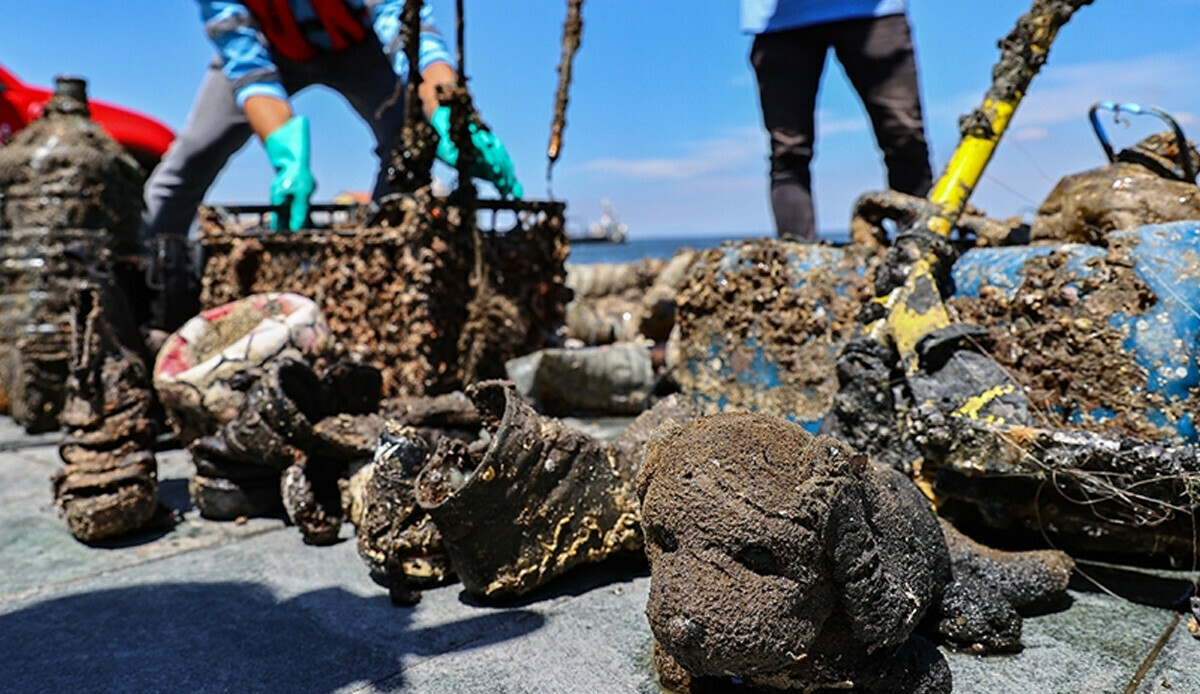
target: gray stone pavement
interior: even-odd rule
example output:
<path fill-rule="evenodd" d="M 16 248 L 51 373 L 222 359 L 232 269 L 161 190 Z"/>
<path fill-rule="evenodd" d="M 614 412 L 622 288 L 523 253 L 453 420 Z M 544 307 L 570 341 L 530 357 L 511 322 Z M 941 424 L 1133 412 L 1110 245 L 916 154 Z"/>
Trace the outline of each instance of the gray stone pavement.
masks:
<path fill-rule="evenodd" d="M 53 507 L 48 476 L 59 466 L 54 436 L 28 437 L 7 418 L 0 418 L 0 692 L 422 692 L 454 694 L 512 692 L 658 692 L 650 659 L 651 637 L 643 612 L 648 586 L 646 567 L 634 557 L 576 571 L 518 604 L 494 607 L 475 604 L 456 584 L 427 592 L 415 608 L 394 608 L 357 556 L 350 527 L 343 528 L 343 542 L 331 547 L 311 547 L 279 519 L 252 519 L 242 524 L 206 521 L 188 504 L 186 482 L 192 469 L 185 453 L 177 450 L 159 454 L 161 500 L 183 512 L 183 522 L 173 529 L 102 547 L 88 547 L 72 539 Z M 947 652 L 958 692 L 1200 692 L 1200 641 L 1191 637 L 1172 611 L 1088 590 L 1082 582 L 1067 609 L 1026 620 L 1022 653 L 986 658 Z M 1143 602 L 1167 604 L 1186 589 L 1178 574 L 1165 579 L 1088 565 L 1087 572 Z"/>

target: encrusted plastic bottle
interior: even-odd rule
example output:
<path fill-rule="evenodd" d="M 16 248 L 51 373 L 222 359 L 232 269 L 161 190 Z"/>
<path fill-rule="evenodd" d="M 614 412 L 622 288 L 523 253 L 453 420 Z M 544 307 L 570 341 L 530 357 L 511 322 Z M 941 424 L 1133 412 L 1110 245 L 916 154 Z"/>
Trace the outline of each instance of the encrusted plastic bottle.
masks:
<path fill-rule="evenodd" d="M 100 229 L 107 231 L 107 245 L 119 254 L 138 250 L 138 227 L 141 208 L 142 173 L 136 161 L 90 117 L 85 79 L 60 75 L 56 79 L 54 96 L 45 104 L 41 117 L 19 132 L 0 151 L 0 190 L 4 194 L 3 217 L 7 228 Z"/>
<path fill-rule="evenodd" d="M 133 255 L 137 252 L 142 176 L 136 161 L 90 118 L 84 79 L 59 75 L 53 97 L 45 104 L 42 115 L 0 149 L 0 300 L 0 411 L 7 411 L 31 433 L 57 429 L 69 362 L 70 295 L 89 278 L 111 278 L 110 253 Z"/>

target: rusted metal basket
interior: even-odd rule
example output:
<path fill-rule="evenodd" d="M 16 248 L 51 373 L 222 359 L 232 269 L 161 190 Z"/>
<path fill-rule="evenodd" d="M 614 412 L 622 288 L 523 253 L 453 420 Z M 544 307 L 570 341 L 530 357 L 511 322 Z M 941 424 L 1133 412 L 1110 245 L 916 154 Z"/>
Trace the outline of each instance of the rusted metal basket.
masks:
<path fill-rule="evenodd" d="M 564 229 L 564 203 L 540 201 L 478 201 L 474 220 L 464 220 L 463 210 L 444 198 L 414 195 L 392 197 L 370 218 L 362 211 L 339 215 L 326 207 L 334 228 L 274 234 L 257 219 L 245 224 L 246 208 L 203 208 L 200 241 L 204 261 L 201 302 L 204 307 L 216 306 L 250 294 L 269 291 L 295 292 L 313 298 L 322 310 L 337 341 L 337 352 L 355 356 L 383 370 L 386 395 L 432 395 L 456 390 L 473 381 L 502 376 L 504 360 L 557 343 L 568 297 L 563 264 L 569 249 Z M 358 226 L 336 224 L 358 216 Z M 268 209 L 252 208 L 250 216 Z"/>

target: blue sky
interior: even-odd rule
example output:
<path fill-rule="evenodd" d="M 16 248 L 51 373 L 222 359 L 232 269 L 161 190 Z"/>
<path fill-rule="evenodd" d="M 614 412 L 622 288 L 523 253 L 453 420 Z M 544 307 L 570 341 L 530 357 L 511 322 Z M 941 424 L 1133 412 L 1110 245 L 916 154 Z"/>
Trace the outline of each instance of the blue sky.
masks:
<path fill-rule="evenodd" d="M 762 128 L 748 55 L 750 38 L 739 32 L 736 0 L 587 0 L 562 153 L 554 170 L 553 196 L 567 202 L 569 222 L 582 225 L 598 217 L 600 198 L 610 198 L 634 237 L 706 235 L 756 235 L 772 232 L 766 185 L 766 136 Z M 971 201 L 995 217 L 1031 214 L 1061 176 L 1105 163 L 1085 114 L 1090 103 L 1108 99 L 1154 105 L 1174 114 L 1194 139 L 1200 107 L 1200 0 L 1095 0 L 1064 27 Z M 57 73 L 87 77 L 91 96 L 141 110 L 177 129 L 182 126 L 212 50 L 201 29 L 195 3 L 188 0 L 41 0 L 7 3 L 0 20 L 0 62 L 27 82 L 49 86 Z M 547 198 L 546 154 L 566 0 L 466 0 L 466 68 L 478 109 L 507 145 L 529 198 Z M 999 54 L 996 45 L 1032 0 L 909 0 L 934 167 L 942 167 L 958 142 L 957 117 L 979 103 Z M 815 189 L 821 233 L 845 230 L 853 198 L 884 185 L 884 174 L 861 106 L 831 58 L 819 102 Z M 338 96 L 315 88 L 298 96 L 295 107 L 312 118 L 317 201 L 330 200 L 338 191 L 368 189 L 375 168 L 369 133 Z M 210 202 L 262 202 L 272 174 L 260 147 L 253 142 L 233 160 L 209 195 Z M 1127 128 L 1110 126 L 1111 138 L 1119 148 L 1158 128 L 1158 122 L 1142 117 Z M 454 39 L 454 1 L 430 2 L 447 38 Z"/>

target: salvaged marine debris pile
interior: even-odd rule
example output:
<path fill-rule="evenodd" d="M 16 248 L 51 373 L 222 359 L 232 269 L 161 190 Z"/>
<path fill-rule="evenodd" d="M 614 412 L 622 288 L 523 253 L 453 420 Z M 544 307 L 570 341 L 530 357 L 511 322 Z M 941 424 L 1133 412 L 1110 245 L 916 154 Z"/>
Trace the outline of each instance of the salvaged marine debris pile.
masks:
<path fill-rule="evenodd" d="M 606 443 L 570 428 L 555 419 L 543 417 L 525 404 L 507 382 L 493 381 L 476 385 L 467 391 L 481 415 L 488 438 L 480 451 L 449 439 L 443 441 L 417 479 L 417 497 L 441 531 L 456 572 L 470 593 L 491 599 L 519 596 L 579 564 L 598 561 L 620 552 L 641 549 L 641 532 L 633 486 L 644 443 L 656 425 L 666 418 L 686 419 L 694 414 L 687 400 L 669 398 L 639 417 L 618 439 Z M 513 520 L 508 523 L 495 523 L 500 518 Z"/>
<path fill-rule="evenodd" d="M 1200 453 L 1194 445 L 1166 446 L 1158 443 L 1079 432 L 1020 427 L 964 427 L 956 430 L 939 467 L 930 476 L 941 513 L 982 538 L 1001 540 L 1015 546 L 1041 545 L 1047 541 L 1076 555 L 1099 557 L 1109 561 L 1190 566 L 1197 552 L 1194 517 L 1200 505 Z"/>
<path fill-rule="evenodd" d="M 843 415 L 854 393 L 858 419 L 838 436 L 903 472 L 918 473 L 945 513 L 981 532 L 1020 530 L 1021 545 L 1041 544 L 1047 531 L 1057 547 L 1110 555 L 1156 555 L 1187 564 L 1196 551 L 1191 519 L 1200 500 L 1194 406 L 1200 383 L 1196 368 L 1200 326 L 1194 319 L 1200 275 L 1200 224 L 1184 222 L 1107 231 L 1103 246 L 1056 242 L 968 249 L 955 262 L 945 284 L 954 291 L 945 301 L 954 325 L 945 338 L 969 344 L 1015 380 L 1028 415 L 989 425 L 970 426 L 967 418 L 921 404 L 907 405 L 904 374 L 889 366 L 897 360 L 886 344 L 860 353 L 847 349 L 862 310 L 869 307 L 880 256 L 850 248 L 790 246 L 773 240 L 735 242 L 704 252 L 679 292 L 678 334 L 671 344 L 674 380 L 710 411 L 748 409 L 778 414 L 817 430 L 835 405 Z M 931 348 L 926 357 L 936 363 L 938 351 Z"/>
<path fill-rule="evenodd" d="M 884 220 L 892 220 L 900 228 L 906 228 L 928 209 L 927 199 L 891 190 L 865 192 L 857 198 L 853 206 L 849 232 L 852 243 L 863 248 L 886 249 L 889 245 L 889 232 L 884 224 Z M 1019 244 L 1028 242 L 1030 234 L 1028 226 L 1020 217 L 998 220 L 987 217 L 983 210 L 968 205 L 952 227 L 957 236 L 956 246 L 961 249 Z"/>
<path fill-rule="evenodd" d="M 169 338 L 158 355 L 154 380 L 179 439 L 189 447 L 197 470 L 188 487 L 193 502 L 205 517 L 220 519 L 267 515 L 285 510 L 309 543 L 324 544 L 335 540 L 343 519 L 337 481 L 347 474 L 346 466 L 368 454 L 378 428 L 362 436 L 356 417 L 369 417 L 379 410 L 382 379 L 376 368 L 343 360 L 329 363 L 329 330 L 313 302 L 294 294 L 260 294 L 202 313 Z"/>
<path fill-rule="evenodd" d="M 547 348 L 505 363 L 506 377 L 514 382 L 523 397 L 540 412 L 553 415 L 635 415 L 649 408 L 657 398 L 676 390 L 666 362 L 667 346 L 675 321 L 675 295 L 697 253 L 685 248 L 666 261 L 649 258 L 629 263 L 569 264 L 566 284 L 574 296 L 566 307 L 566 340 L 563 347 Z"/>
<path fill-rule="evenodd" d="M 1029 421 L 1006 426 L 973 426 L 963 421 L 925 422 L 924 438 L 934 487 L 944 497 L 946 512 L 995 530 L 1023 530 L 1034 541 L 1047 532 L 1056 545 L 1076 552 L 1160 556 L 1188 565 L 1196 551 L 1192 519 L 1200 506 L 1200 455 L 1196 449 L 1195 405 L 1200 379 L 1196 371 L 1197 324 L 1194 319 L 1200 276 L 1200 224 L 1185 222 L 1108 232 L 1105 248 L 1074 244 L 1051 244 L 966 254 L 953 269 L 960 292 L 947 303 L 958 319 L 987 327 L 980 346 L 1019 384 L 1029 404 Z"/>
<path fill-rule="evenodd" d="M 1169 331 L 1198 301 L 1200 228 L 1127 231 L 1142 224 L 1196 216 L 1195 184 L 1170 174 L 1173 140 L 1150 137 L 1109 166 L 1064 179 L 1038 211 L 1031 237 L 1054 246 L 966 250 L 1025 242 L 1031 231 L 976 215 L 958 221 L 961 239 L 938 250 L 962 253 L 947 302 L 956 322 L 981 326 L 958 333 L 1014 376 L 1032 417 L 989 427 L 903 400 L 908 375 L 885 369 L 867 408 L 886 409 L 887 432 L 865 422 L 854 434 L 891 451 L 872 461 L 845 442 L 813 434 L 851 374 L 837 358 L 889 282 L 882 218 L 919 212 L 915 198 L 863 198 L 852 231 L 860 246 L 807 245 L 769 239 L 623 265 L 568 266 L 562 203 L 478 200 L 469 181 L 470 147 L 460 157 L 461 190 L 441 199 L 428 189 L 433 146 L 410 79 L 408 125 L 393 158 L 395 194 L 349 226 L 282 235 L 243 225 L 214 209 L 203 211 L 204 311 L 167 340 L 155 363 L 154 382 L 172 430 L 196 463 L 188 493 L 203 517 L 226 520 L 283 513 L 309 544 L 334 544 L 346 520 L 354 524 L 359 555 L 396 605 L 413 605 L 423 590 L 458 579 L 473 598 L 494 603 L 526 596 L 575 567 L 643 550 L 651 563 L 649 618 L 661 683 L 676 691 L 726 688 L 732 680 L 772 689 L 949 692 L 950 672 L 935 643 L 986 655 L 1020 650 L 1022 618 L 1060 600 L 1074 564 L 1060 551 L 1004 552 L 968 539 L 950 521 L 1045 532 L 1073 551 L 1137 550 L 1194 559 L 1200 472 L 1194 417 L 1200 325 L 1187 334 Z M 0 181 L 6 190 L 0 292 L 21 298 L 19 314 L 0 315 L 0 329 L 25 336 L 0 346 L 0 385 L 27 428 L 67 426 L 53 492 L 74 536 L 93 543 L 144 527 L 156 515 L 155 390 L 107 259 L 133 248 L 140 180 L 87 120 L 81 83 L 63 81 L 40 134 L 85 153 L 0 150 Z M 642 413 L 619 437 L 601 441 L 552 415 Z M 566 39 L 551 163 L 560 144 L 571 48 Z M 460 81 L 454 131 L 466 146 L 470 99 Z M 416 31 L 419 3 L 406 3 L 406 32 Z M 881 342 L 878 361 L 898 362 Z"/>
<path fill-rule="evenodd" d="M 667 398 L 636 419 L 619 438 L 605 442 L 569 427 L 560 420 L 540 415 L 520 398 L 511 383 L 490 380 L 466 389 L 482 427 L 482 436 L 471 440 L 445 435 L 433 447 L 407 427 L 392 425 L 381 439 L 375 462 L 350 481 L 362 490 L 362 517 L 357 523 L 360 553 L 378 580 L 389 587 L 394 600 L 403 604 L 417 599 L 412 591 L 445 579 L 453 570 L 471 595 L 494 602 L 524 595 L 574 567 L 642 548 L 638 508 L 633 486 L 645 442 L 659 424 L 667 419 L 686 421 L 697 414 L 687 399 Z"/>
<path fill-rule="evenodd" d="M 637 484 L 652 575 L 647 613 L 655 639 L 655 658 L 662 684 L 674 691 L 706 691 L 734 677 L 744 683 L 770 688 L 810 691 L 822 687 L 850 687 L 863 692 L 950 692 L 949 666 L 929 638 L 984 654 L 1019 650 L 1022 610 L 1061 598 L 1074 564 L 1062 552 L 999 553 L 971 542 L 937 519 L 926 499 L 910 480 L 890 467 L 875 465 L 846 445 L 828 437 L 816 437 L 782 418 L 756 413 L 729 413 L 703 417 L 681 426 L 666 426 L 650 440 Z"/>
<path fill-rule="evenodd" d="M 65 465 L 52 476 L 54 497 L 74 538 L 84 542 L 97 542 L 142 529 L 160 512 L 154 444 L 159 427 L 148 356 L 121 291 L 97 270 L 88 285 L 76 290 L 70 335 L 71 343 L 70 371 L 66 386 L 67 397 L 60 417 L 66 432 L 58 450 Z"/>
<path fill-rule="evenodd" d="M 382 370 L 386 396 L 423 396 L 452 392 L 472 381 L 501 375 L 504 360 L 557 343 L 567 297 L 563 264 L 568 248 L 562 226 L 562 203 L 479 201 L 481 212 L 493 204 L 497 217 L 506 210 L 517 218 L 512 228 L 476 231 L 465 225 L 461 210 L 445 198 L 434 198 L 425 189 L 411 195 L 388 198 L 368 226 L 350 230 L 271 234 L 259 229 L 230 228 L 228 221 L 209 209 L 202 222 L 201 242 L 207 257 L 203 279 L 202 304 L 210 308 L 257 292 L 293 292 L 311 297 L 325 316 L 334 338 L 334 353 L 353 356 Z M 486 293 L 488 302 L 474 301 L 476 292 Z"/>

